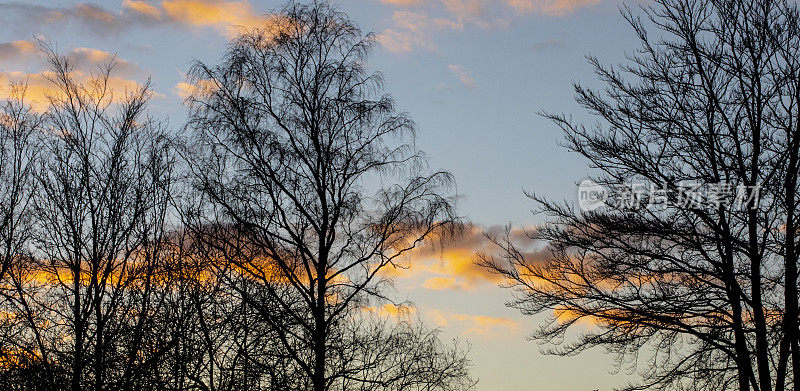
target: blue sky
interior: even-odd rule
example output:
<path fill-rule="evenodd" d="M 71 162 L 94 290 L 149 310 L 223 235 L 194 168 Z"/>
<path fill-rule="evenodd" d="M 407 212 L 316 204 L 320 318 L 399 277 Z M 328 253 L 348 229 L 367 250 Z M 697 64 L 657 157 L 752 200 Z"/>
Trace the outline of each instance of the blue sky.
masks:
<path fill-rule="evenodd" d="M 529 212 L 535 205 L 523 195 L 523 188 L 556 200 L 576 200 L 576 184 L 591 171 L 586 162 L 559 146 L 561 130 L 536 114 L 542 110 L 571 113 L 577 120 L 592 121 L 573 101 L 572 83 L 576 80 L 593 87 L 599 85 L 584 57 L 591 54 L 613 64 L 636 47 L 636 40 L 618 12 L 619 2 L 603 0 L 342 0 L 334 2 L 366 31 L 377 32 L 382 45 L 372 57 L 371 66 L 385 75 L 386 90 L 394 96 L 400 108 L 410 113 L 419 126 L 418 146 L 427 152 L 432 167 L 450 170 L 457 178 L 461 212 L 480 228 L 443 257 L 420 257 L 414 270 L 397 278 L 397 296 L 414 302 L 421 317 L 444 328 L 446 336 L 469 342 L 481 390 L 578 390 L 607 389 L 626 382 L 627 372 L 613 373 L 612 359 L 599 350 L 568 359 L 541 355 L 537 343 L 525 339 L 538 322 L 503 306 L 511 293 L 495 285 L 499 282 L 472 266 L 470 252 L 488 248 L 479 231 L 509 224 L 519 227 L 540 223 L 542 217 Z M 36 36 L 56 45 L 59 51 L 75 58 L 79 69 L 89 68 L 117 54 L 119 84 L 151 78 L 157 93 L 151 103 L 155 115 L 168 118 L 170 126 L 180 128 L 184 113 L 180 103 L 185 73 L 194 59 L 212 63 L 220 57 L 234 25 L 258 24 L 258 15 L 277 8 L 279 1 L 151 0 L 84 3 L 63 1 L 0 2 L 0 83 L 17 80 L 28 73 L 34 96 L 37 87 L 46 88 L 40 76 L 43 64 L 32 42 Z"/>

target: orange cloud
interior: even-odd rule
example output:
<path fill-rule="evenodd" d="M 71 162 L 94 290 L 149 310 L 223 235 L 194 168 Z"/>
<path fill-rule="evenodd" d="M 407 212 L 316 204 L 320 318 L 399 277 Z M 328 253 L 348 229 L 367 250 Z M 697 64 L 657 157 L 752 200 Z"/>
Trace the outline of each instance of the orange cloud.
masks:
<path fill-rule="evenodd" d="M 137 65 L 119 57 L 112 53 L 92 48 L 79 47 L 72 50 L 67 56 L 71 61 L 74 66 L 78 69 L 86 69 L 90 70 L 105 66 L 113 61 L 114 67 L 114 72 L 121 75 L 131 76 L 139 73 L 139 68 Z"/>
<path fill-rule="evenodd" d="M 484 227 L 472 224 L 459 226 L 460 235 L 453 240 L 440 246 L 428 244 L 414 250 L 405 263 L 393 268 L 390 264 L 380 272 L 384 276 L 407 281 L 421 281 L 421 288 L 433 290 L 475 290 L 483 284 L 499 284 L 503 279 L 477 263 L 478 254 L 495 254 L 500 249 L 485 235 L 504 235 L 505 228 L 496 226 Z M 524 228 L 510 230 L 510 239 L 524 251 L 527 259 L 536 262 L 547 256 L 548 252 L 527 236 Z"/>
<path fill-rule="evenodd" d="M 180 82 L 173 88 L 173 93 L 177 95 L 182 99 L 189 99 L 190 97 L 203 96 L 208 95 L 216 89 L 216 84 L 210 80 L 201 80 L 196 83 Z"/>
<path fill-rule="evenodd" d="M 156 7 L 152 5 L 145 1 L 127 0 L 123 0 L 123 7 L 129 9 L 134 12 L 143 15 L 147 16 L 151 18 L 159 18 L 161 15 L 161 11 Z"/>
<path fill-rule="evenodd" d="M 17 71 L 10 72 L 0 72 L 0 99 L 16 98 L 13 85 L 25 85 L 25 101 L 30 104 L 33 110 L 39 112 L 45 111 L 51 97 L 61 97 L 62 91 L 51 81 L 55 75 L 49 71 L 38 73 L 29 73 Z M 132 91 L 142 87 L 137 81 L 113 76 L 108 79 L 109 90 L 113 92 L 115 101 L 123 99 L 126 91 Z M 76 70 L 69 74 L 79 84 L 89 83 L 96 77 L 90 73 Z"/>
<path fill-rule="evenodd" d="M 110 91 L 115 95 L 114 99 L 120 99 L 124 96 L 125 92 L 140 88 L 140 84 L 130 77 L 138 74 L 140 70 L 137 65 L 108 52 L 92 48 L 80 47 L 71 50 L 65 55 L 74 69 L 70 75 L 78 84 L 90 83 L 95 77 L 94 73 L 99 69 L 114 63 L 113 74 L 108 80 Z M 51 97 L 57 97 L 61 95 L 60 89 L 52 82 L 54 75 L 51 71 L 33 72 L 25 72 L 13 70 L 0 71 L 0 99 L 18 98 L 20 92 L 24 91 L 24 100 L 31 105 L 32 109 L 39 112 L 44 111 Z M 0 61 L 6 55 L 18 57 L 23 56 L 40 60 L 42 64 L 46 64 L 46 55 L 38 49 L 36 42 L 26 41 L 15 41 L 7 43 L 0 44 Z"/>
<path fill-rule="evenodd" d="M 600 319 L 592 316 L 584 316 L 578 311 L 574 309 L 563 306 L 553 308 L 553 315 L 559 323 L 575 322 L 576 325 L 581 325 L 587 328 L 590 328 L 603 323 Z"/>
<path fill-rule="evenodd" d="M 489 338 L 503 337 L 504 336 L 518 334 L 521 328 L 520 322 L 508 317 L 497 317 L 482 315 L 473 315 L 447 312 L 436 309 L 429 309 L 423 312 L 436 324 L 441 327 L 447 327 L 461 332 L 461 334 Z"/>
<path fill-rule="evenodd" d="M 246 0 L 231 1 L 227 0 L 164 0 L 159 2 L 143 0 L 124 0 L 120 11 L 108 9 L 102 6 L 89 3 L 83 3 L 71 6 L 53 7 L 20 3 L 0 3 L 0 14 L 13 16 L 4 19 L 22 25 L 57 24 L 75 24 L 86 28 L 93 33 L 106 35 L 115 34 L 132 27 L 174 25 L 198 28 L 211 27 L 227 37 L 235 35 L 238 31 L 237 27 L 252 28 L 265 24 L 270 19 L 263 16 Z"/>
<path fill-rule="evenodd" d="M 230 37 L 235 35 L 239 26 L 248 29 L 260 26 L 267 22 L 266 18 L 259 15 L 247 1 L 225 1 L 203 0 L 164 0 L 161 4 L 165 14 L 172 20 L 191 26 L 202 27 L 215 27 Z"/>
<path fill-rule="evenodd" d="M 112 53 L 92 48 L 82 47 L 78 47 L 71 50 L 66 56 L 75 68 L 88 70 L 96 68 L 98 66 L 104 66 L 114 61 L 114 72 L 130 75 L 137 73 L 139 69 L 137 65 L 119 57 Z M 31 60 L 39 59 L 42 64 L 46 63 L 46 57 L 43 51 L 39 50 L 37 43 L 32 41 L 12 41 L 14 42 L 0 43 L 0 61 L 11 62 L 17 59 L 16 63 L 25 63 L 25 65 L 31 65 Z"/>
<path fill-rule="evenodd" d="M 363 311 L 374 313 L 383 316 L 391 317 L 396 319 L 409 320 L 411 319 L 413 315 L 417 313 L 417 308 L 409 305 L 384 304 L 380 306 L 374 307 L 365 307 Z"/>

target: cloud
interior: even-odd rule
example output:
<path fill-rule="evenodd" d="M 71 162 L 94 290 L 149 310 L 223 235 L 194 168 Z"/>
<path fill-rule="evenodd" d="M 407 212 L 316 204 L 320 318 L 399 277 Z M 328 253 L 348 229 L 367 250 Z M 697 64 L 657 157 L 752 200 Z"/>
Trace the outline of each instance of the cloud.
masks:
<path fill-rule="evenodd" d="M 601 318 L 589 315 L 585 315 L 581 312 L 575 310 L 575 309 L 564 306 L 556 306 L 552 311 L 554 319 L 561 324 L 572 322 L 573 324 L 582 326 L 588 329 L 600 325 L 607 323 L 601 319 Z M 606 312 L 610 314 L 614 312 L 613 310 L 607 310 Z"/>
<path fill-rule="evenodd" d="M 0 3 L 0 19 L 7 24 L 15 23 L 19 25 L 34 26 L 59 24 L 64 25 L 77 24 L 96 34 L 117 34 L 122 31 L 133 27 L 174 25 L 195 28 L 212 28 L 227 37 L 235 36 L 238 27 L 251 28 L 267 23 L 268 19 L 258 13 L 248 1 L 206 0 L 165 0 L 158 2 L 142 0 L 123 0 L 121 10 L 112 10 L 93 3 L 83 3 L 72 6 L 53 7 L 13 2 Z"/>
<path fill-rule="evenodd" d="M 394 26 L 383 31 L 378 37 L 378 41 L 389 50 L 395 52 L 409 52 L 416 48 L 423 48 L 431 50 L 435 50 L 436 46 L 431 38 L 430 31 L 440 29 L 448 22 L 445 20 L 431 20 L 426 14 L 406 11 L 395 11 L 392 18 Z"/>
<path fill-rule="evenodd" d="M 98 5 L 87 3 L 83 3 L 81 4 L 77 4 L 74 9 L 74 15 L 88 24 L 93 24 L 100 28 L 104 29 L 119 28 L 118 22 L 119 23 L 117 16 L 113 13 L 104 9 Z"/>
<path fill-rule="evenodd" d="M 14 97 L 14 90 L 13 85 L 25 85 L 25 99 L 35 111 L 41 112 L 45 110 L 50 98 L 61 96 L 62 92 L 52 81 L 54 75 L 51 71 L 46 71 L 38 73 L 30 73 L 18 71 L 13 71 L 9 72 L 0 72 L 0 99 L 6 99 Z M 109 90 L 114 92 L 115 99 L 122 99 L 124 96 L 124 92 L 133 90 L 141 87 L 137 81 L 120 77 L 110 77 L 108 81 Z M 88 83 L 96 77 L 87 71 L 75 70 L 69 74 L 76 82 L 81 84 Z"/>
<path fill-rule="evenodd" d="M 507 4 L 518 12 L 523 14 L 536 13 L 552 16 L 565 16 L 581 8 L 585 8 L 594 5 L 599 4 L 600 0 L 507 0 Z"/>
<path fill-rule="evenodd" d="M 430 290 L 468 290 L 472 287 L 464 282 L 459 281 L 456 277 L 433 277 L 425 280 L 423 284 L 423 287 Z"/>
<path fill-rule="evenodd" d="M 91 70 L 95 69 L 99 66 L 105 66 L 113 61 L 115 72 L 119 74 L 129 76 L 137 74 L 141 69 L 137 65 L 124 59 L 118 58 L 115 54 L 97 49 L 84 47 L 76 47 L 65 55 L 70 61 L 74 67 L 78 69 Z M 0 43 L 0 60 L 6 63 L 2 65 L 8 65 L 8 63 L 23 63 L 30 66 L 32 62 L 46 63 L 46 55 L 41 51 L 36 42 L 30 41 L 14 41 L 12 42 Z"/>
<path fill-rule="evenodd" d="M 239 26 L 248 29 L 259 26 L 265 23 L 267 19 L 257 13 L 247 1 L 186 0 L 167 0 L 161 2 L 161 7 L 169 19 L 189 26 L 200 27 L 213 27 L 230 37 L 235 35 Z"/>
<path fill-rule="evenodd" d="M 431 322 L 438 327 L 447 328 L 465 336 L 484 338 L 501 338 L 520 333 L 522 326 L 520 322 L 509 317 L 500 317 L 485 315 L 476 315 L 452 312 L 428 307 L 420 309 L 411 305 L 384 304 L 379 306 L 364 307 L 362 311 L 383 317 L 393 319 L 407 321 L 414 321 L 414 319 L 423 319 Z"/>
<path fill-rule="evenodd" d="M 388 4 L 395 6 L 404 7 L 417 6 L 422 4 L 424 0 L 379 0 L 383 3 Z"/>
<path fill-rule="evenodd" d="M 408 52 L 418 48 L 433 50 L 437 48 L 432 38 L 432 32 L 447 30 L 461 30 L 468 24 L 474 24 L 484 28 L 507 25 L 504 21 L 490 21 L 485 18 L 485 13 L 480 1 L 447 0 L 442 4 L 443 16 L 430 17 L 431 11 L 394 11 L 392 18 L 392 27 L 385 29 L 379 36 L 379 41 L 389 50 L 395 52 Z"/>
<path fill-rule="evenodd" d="M 482 0 L 441 0 L 450 14 L 459 19 L 470 18 L 480 18 L 486 15 L 486 6 Z"/>
<path fill-rule="evenodd" d="M 375 307 L 374 306 L 366 307 L 362 310 L 380 315 L 381 316 L 389 317 L 397 319 L 410 320 L 417 312 L 417 308 L 413 306 L 409 305 L 383 304 L 383 305 Z"/>
<path fill-rule="evenodd" d="M 29 41 L 11 41 L 13 42 L 0 43 L 0 61 L 8 61 L 36 55 L 38 52 L 35 42 Z"/>
<path fill-rule="evenodd" d="M 415 5 L 414 12 L 404 11 L 394 11 L 392 18 L 392 25 L 382 31 L 379 40 L 389 50 L 395 52 L 409 52 L 418 48 L 432 50 L 438 48 L 433 38 L 433 33 L 444 30 L 462 30 L 471 26 L 483 29 L 504 29 L 509 27 L 513 21 L 519 19 L 521 15 L 536 14 L 551 16 L 565 16 L 579 9 L 597 4 L 601 0 L 433 0 L 429 1 L 413 0 L 381 0 L 390 6 L 407 8 Z"/>
<path fill-rule="evenodd" d="M 161 11 L 156 7 L 152 5 L 145 1 L 127 0 L 123 0 L 123 7 L 128 9 L 136 13 L 152 18 L 159 18 L 161 15 Z"/>
<path fill-rule="evenodd" d="M 96 33 L 107 34 L 111 32 L 118 32 L 121 26 L 119 15 L 98 5 L 89 3 L 83 3 L 68 7 L 50 7 L 17 2 L 0 3 L 0 19 L 6 24 L 14 24 L 28 26 L 77 23 Z"/>
<path fill-rule="evenodd" d="M 459 227 L 460 234 L 453 240 L 442 245 L 426 244 L 414 250 L 404 264 L 397 267 L 388 266 L 381 270 L 382 275 L 419 287 L 430 290 L 475 290 L 487 284 L 494 285 L 501 283 L 503 279 L 477 263 L 479 254 L 498 254 L 499 248 L 488 237 L 505 235 L 505 227 L 498 226 L 484 227 L 474 224 L 465 224 Z M 531 262 L 537 262 L 547 257 L 548 250 L 527 236 L 527 231 L 536 227 L 511 229 L 509 233 L 510 238 Z"/>
<path fill-rule="evenodd" d="M 191 97 L 201 95 L 208 95 L 216 89 L 216 84 L 210 80 L 201 80 L 196 83 L 184 82 L 179 82 L 173 89 L 173 93 L 177 95 L 182 99 L 188 99 Z"/>
<path fill-rule="evenodd" d="M 121 99 L 127 91 L 132 91 L 142 86 L 134 79 L 140 75 L 141 70 L 136 64 L 118 57 L 114 54 L 97 49 L 85 47 L 79 47 L 71 50 L 64 55 L 70 62 L 73 68 L 69 75 L 78 83 L 82 84 L 91 82 L 107 65 L 113 63 L 114 67 L 108 82 L 109 89 L 113 92 L 115 99 Z M 50 70 L 28 71 L 23 71 L 11 69 L 0 69 L 0 99 L 5 99 L 17 97 L 16 93 L 24 86 L 25 100 L 37 111 L 44 111 L 51 97 L 57 97 L 61 95 L 61 90 L 52 82 L 54 75 Z M 23 56 L 30 61 L 26 64 L 37 63 L 42 66 L 47 63 L 45 54 L 37 48 L 36 43 L 28 41 L 17 41 L 6 43 L 0 43 L 0 61 L 6 56 Z M 157 97 L 162 94 L 152 93 Z"/>
<path fill-rule="evenodd" d="M 537 51 L 552 48 L 557 48 L 564 47 L 565 45 L 564 41 L 556 38 L 549 39 L 535 42 L 530 46 L 533 51 Z"/>
<path fill-rule="evenodd" d="M 472 77 L 471 72 L 466 71 L 461 65 L 448 65 L 450 70 L 459 80 L 466 88 L 473 90 L 477 88 L 476 82 L 474 78 Z"/>
<path fill-rule="evenodd" d="M 137 74 L 140 70 L 139 66 L 122 58 L 118 58 L 115 54 L 97 49 L 84 47 L 79 47 L 72 50 L 67 56 L 72 62 L 73 66 L 79 69 L 95 69 L 98 67 L 103 67 L 112 62 L 114 63 L 114 72 L 119 75 L 132 76 Z"/>
<path fill-rule="evenodd" d="M 464 335 L 492 338 L 502 337 L 519 333 L 521 326 L 519 322 L 509 317 L 497 317 L 482 315 L 475 315 L 449 312 L 436 309 L 427 309 L 422 312 L 433 321 L 438 326 L 458 330 Z"/>

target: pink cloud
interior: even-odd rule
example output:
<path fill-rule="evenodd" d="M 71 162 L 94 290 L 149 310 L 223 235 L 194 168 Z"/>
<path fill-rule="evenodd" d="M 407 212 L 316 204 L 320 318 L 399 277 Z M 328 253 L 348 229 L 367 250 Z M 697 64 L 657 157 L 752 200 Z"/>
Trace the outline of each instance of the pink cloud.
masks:
<path fill-rule="evenodd" d="M 476 89 L 477 85 L 475 80 L 470 72 L 466 71 L 461 65 L 449 65 L 450 70 L 459 80 L 466 88 L 471 89 Z"/>
<path fill-rule="evenodd" d="M 507 4 L 518 12 L 523 13 L 538 13 L 553 16 L 564 16 L 574 12 L 579 9 L 599 4 L 601 0 L 507 0 Z"/>
<path fill-rule="evenodd" d="M 417 6 L 422 4 L 424 0 L 379 0 L 383 3 L 395 6 L 404 7 Z"/>
<path fill-rule="evenodd" d="M 434 0 L 430 1 L 412 0 L 380 0 L 386 4 L 397 7 L 415 6 L 414 12 L 402 11 L 395 11 L 392 17 L 392 25 L 381 32 L 380 41 L 388 50 L 396 52 L 408 52 L 418 48 L 430 50 L 437 48 L 433 34 L 443 30 L 460 30 L 472 26 L 484 29 L 507 29 L 513 21 L 526 14 L 538 14 L 552 16 L 565 16 L 579 9 L 597 4 L 601 0 Z"/>

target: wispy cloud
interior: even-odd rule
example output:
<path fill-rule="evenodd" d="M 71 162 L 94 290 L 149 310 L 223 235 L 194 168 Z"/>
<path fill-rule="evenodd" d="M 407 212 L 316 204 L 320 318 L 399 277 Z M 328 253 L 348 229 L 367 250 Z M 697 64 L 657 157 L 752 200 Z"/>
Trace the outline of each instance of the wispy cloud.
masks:
<path fill-rule="evenodd" d="M 388 4 L 395 6 L 405 7 L 416 6 L 423 4 L 423 0 L 379 0 L 383 3 Z"/>
<path fill-rule="evenodd" d="M 393 27 L 386 29 L 378 36 L 378 41 L 389 50 L 395 52 L 409 52 L 416 48 L 436 49 L 430 34 L 431 30 L 437 30 L 441 28 L 439 25 L 442 21 L 431 20 L 426 14 L 407 11 L 395 11 L 392 18 L 393 22 Z"/>
<path fill-rule="evenodd" d="M 579 9 L 599 4 L 601 0 L 507 0 L 508 5 L 520 13 L 537 13 L 552 16 L 565 16 Z"/>
<path fill-rule="evenodd" d="M 487 338 L 495 338 L 518 334 L 521 329 L 520 322 L 508 317 L 498 317 L 483 315 L 477 315 L 449 312 L 436 309 L 426 309 L 422 312 L 433 321 L 438 326 L 460 331 L 463 335 Z"/>
<path fill-rule="evenodd" d="M 548 39 L 535 42 L 530 46 L 533 51 L 538 51 L 553 48 L 557 48 L 564 47 L 565 45 L 564 41 L 560 39 L 554 38 L 550 38 L 552 39 Z"/>
<path fill-rule="evenodd" d="M 462 85 L 469 89 L 473 90 L 477 88 L 476 82 L 471 73 L 467 71 L 460 65 L 455 65 L 453 64 L 448 67 L 451 72 L 458 78 Z"/>
<path fill-rule="evenodd" d="M 380 40 L 388 50 L 395 52 L 409 52 L 418 48 L 432 50 L 437 48 L 434 38 L 434 32 L 445 30 L 461 30 L 471 26 L 483 29 L 505 29 L 521 15 L 534 14 L 553 16 L 565 16 L 579 9 L 597 4 L 601 0 L 432 0 L 428 1 L 406 0 L 381 0 L 382 2 L 395 7 L 407 8 L 414 5 L 414 11 L 399 10 L 394 12 L 390 26 L 381 33 Z"/>

